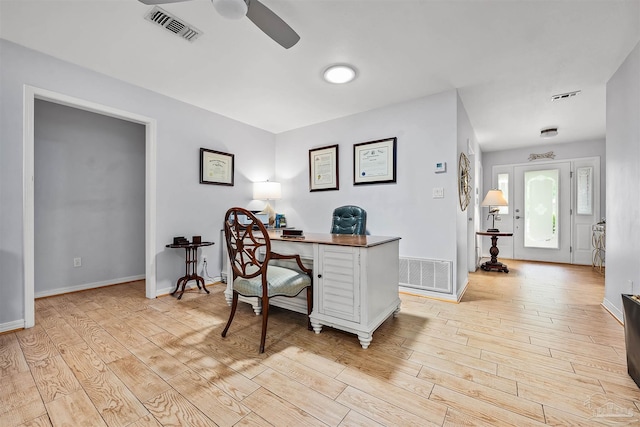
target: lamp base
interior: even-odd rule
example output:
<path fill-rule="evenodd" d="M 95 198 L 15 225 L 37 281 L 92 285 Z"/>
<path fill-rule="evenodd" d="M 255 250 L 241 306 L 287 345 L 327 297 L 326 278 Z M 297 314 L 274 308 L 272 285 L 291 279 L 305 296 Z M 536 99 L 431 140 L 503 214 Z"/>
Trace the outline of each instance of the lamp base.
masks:
<path fill-rule="evenodd" d="M 487 232 L 499 232 L 499 229 L 494 228 L 491 228 L 487 229 Z"/>

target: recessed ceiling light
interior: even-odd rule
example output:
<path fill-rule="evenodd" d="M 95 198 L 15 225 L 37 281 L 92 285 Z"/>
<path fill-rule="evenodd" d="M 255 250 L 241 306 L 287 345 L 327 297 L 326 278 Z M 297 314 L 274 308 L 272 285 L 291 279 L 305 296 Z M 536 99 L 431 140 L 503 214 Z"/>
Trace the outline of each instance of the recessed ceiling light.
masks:
<path fill-rule="evenodd" d="M 325 80 L 330 83 L 338 84 L 342 84 L 350 82 L 355 79 L 356 75 L 356 70 L 352 66 L 345 64 L 337 64 L 329 67 L 325 70 L 323 75 Z"/>
<path fill-rule="evenodd" d="M 545 138 L 549 138 L 554 137 L 558 135 L 558 128 L 545 128 L 540 131 L 540 137 Z"/>

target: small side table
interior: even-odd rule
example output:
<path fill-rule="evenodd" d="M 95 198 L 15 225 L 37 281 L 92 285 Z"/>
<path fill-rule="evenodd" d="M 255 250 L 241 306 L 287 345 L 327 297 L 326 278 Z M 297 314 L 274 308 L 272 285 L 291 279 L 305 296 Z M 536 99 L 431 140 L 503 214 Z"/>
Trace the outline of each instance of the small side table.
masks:
<path fill-rule="evenodd" d="M 211 292 L 205 288 L 204 278 L 197 274 L 197 267 L 198 263 L 197 256 L 197 251 L 199 247 L 210 246 L 214 244 L 213 242 L 202 242 L 200 243 L 174 244 L 167 244 L 166 247 L 171 248 L 185 248 L 185 275 L 178 279 L 175 290 L 170 294 L 174 296 L 182 284 L 182 288 L 180 294 L 177 299 L 180 300 L 185 290 L 185 287 L 188 281 L 195 280 L 199 290 L 201 289 L 200 282 L 202 282 L 202 289 L 208 294 Z"/>
<path fill-rule="evenodd" d="M 486 271 L 502 271 L 508 273 L 509 271 L 507 265 L 497 261 L 497 257 L 499 252 L 497 245 L 498 236 L 513 236 L 513 233 L 505 232 L 488 232 L 476 232 L 477 235 L 484 236 L 490 236 L 491 238 L 492 245 L 490 249 L 491 260 L 484 263 L 479 267 Z"/>

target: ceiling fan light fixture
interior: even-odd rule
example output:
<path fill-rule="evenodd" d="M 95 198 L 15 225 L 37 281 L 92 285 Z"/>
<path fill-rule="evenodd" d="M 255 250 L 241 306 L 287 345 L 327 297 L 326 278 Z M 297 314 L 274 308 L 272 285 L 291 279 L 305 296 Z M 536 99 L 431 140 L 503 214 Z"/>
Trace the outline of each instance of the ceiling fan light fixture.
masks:
<path fill-rule="evenodd" d="M 330 66 L 326 68 L 323 74 L 325 81 L 335 84 L 343 84 L 348 83 L 355 79 L 357 73 L 356 72 L 355 68 L 350 65 L 346 64 L 336 64 Z"/>
<path fill-rule="evenodd" d="M 248 7 L 246 0 L 211 0 L 214 7 L 219 14 L 228 19 L 232 19 L 237 20 L 242 18 L 247 15 Z"/>
<path fill-rule="evenodd" d="M 545 138 L 549 138 L 554 137 L 558 135 L 558 128 L 545 128 L 540 131 L 540 137 Z"/>

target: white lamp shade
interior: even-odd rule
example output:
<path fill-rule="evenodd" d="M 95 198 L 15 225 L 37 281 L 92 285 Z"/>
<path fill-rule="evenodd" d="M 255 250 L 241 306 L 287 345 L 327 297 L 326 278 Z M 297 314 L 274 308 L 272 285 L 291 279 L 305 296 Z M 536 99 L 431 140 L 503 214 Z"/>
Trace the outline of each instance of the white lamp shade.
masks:
<path fill-rule="evenodd" d="M 216 11 L 222 16 L 229 19 L 240 19 L 245 16 L 246 16 L 248 8 L 247 3 L 243 0 L 211 0 Z"/>
<path fill-rule="evenodd" d="M 505 199 L 503 194 L 501 190 L 497 189 L 493 189 L 488 191 L 486 196 L 482 202 L 480 206 L 508 206 L 507 200 Z"/>
<path fill-rule="evenodd" d="M 265 181 L 267 182 L 257 182 L 253 184 L 253 199 L 262 200 L 277 200 L 281 198 L 281 184 L 277 182 Z"/>

